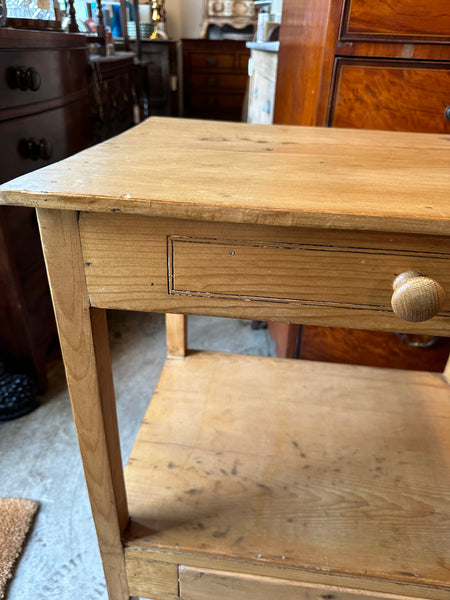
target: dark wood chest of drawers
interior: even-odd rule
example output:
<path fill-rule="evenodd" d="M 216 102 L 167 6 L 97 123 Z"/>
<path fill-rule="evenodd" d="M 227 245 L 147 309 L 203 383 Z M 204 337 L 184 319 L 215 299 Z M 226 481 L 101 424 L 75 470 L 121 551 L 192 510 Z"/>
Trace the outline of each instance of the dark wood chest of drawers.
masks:
<path fill-rule="evenodd" d="M 219 41 L 215 40 L 199 39 L 199 40 L 182 40 L 183 52 L 184 115 L 188 117 L 224 120 L 241 121 L 244 102 L 248 79 L 248 60 L 251 52 L 245 47 L 245 42 L 228 40 Z"/>
<path fill-rule="evenodd" d="M 0 28 L 0 135 L 2 142 L 2 156 L 0 164 L 0 182 L 5 182 L 13 178 L 62 159 L 92 144 L 92 124 L 93 104 L 90 86 L 91 72 L 87 55 L 86 41 L 83 35 L 52 32 L 29 31 Z M 0 360 L 13 372 L 27 372 L 37 380 L 41 389 L 45 388 L 45 363 L 48 347 L 57 335 L 34 210 L 30 208 L 22 210 L 12 207 L 0 207 Z"/>

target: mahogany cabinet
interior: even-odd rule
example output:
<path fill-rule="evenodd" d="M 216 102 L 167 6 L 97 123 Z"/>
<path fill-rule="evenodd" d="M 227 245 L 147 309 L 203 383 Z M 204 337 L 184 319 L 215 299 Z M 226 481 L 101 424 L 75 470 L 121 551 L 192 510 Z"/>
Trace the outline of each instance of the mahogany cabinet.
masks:
<path fill-rule="evenodd" d="M 450 5 L 447 0 L 400 0 L 394 3 L 387 3 L 381 0 L 284 0 L 283 7 L 274 119 L 275 123 L 450 134 Z M 440 370 L 445 362 L 450 344 L 448 339 L 414 339 L 390 333 L 377 333 L 346 329 L 302 327 L 270 324 L 271 332 L 276 341 L 278 354 L 336 362 L 353 362 L 383 366 Z M 390 200 L 385 198 L 387 208 Z"/>
<path fill-rule="evenodd" d="M 202 39 L 188 40 L 182 40 L 183 56 L 184 115 L 184 117 L 237 121 L 241 121 L 248 78 L 248 60 L 250 56 L 250 50 L 246 48 L 245 42 L 232 40 L 216 40 Z"/>

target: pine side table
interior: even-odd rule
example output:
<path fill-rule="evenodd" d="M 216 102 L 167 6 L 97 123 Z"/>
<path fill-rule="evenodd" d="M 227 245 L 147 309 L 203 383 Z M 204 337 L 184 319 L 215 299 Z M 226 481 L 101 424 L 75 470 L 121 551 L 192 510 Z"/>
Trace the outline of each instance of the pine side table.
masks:
<path fill-rule="evenodd" d="M 124 600 L 131 595 L 161 600 L 251 599 L 306 600 L 418 599 L 443 600 L 450 598 L 450 367 L 443 373 L 416 372 L 186 350 L 186 314 L 198 314 L 444 335 L 450 335 L 450 251 L 449 138 L 441 135 L 221 123 L 153 117 L 142 125 L 59 163 L 7 183 L 0 188 L 1 203 L 36 207 L 78 436 L 110 600 Z M 123 473 L 107 337 L 106 310 L 114 309 L 167 312 L 168 358 L 126 468 Z"/>

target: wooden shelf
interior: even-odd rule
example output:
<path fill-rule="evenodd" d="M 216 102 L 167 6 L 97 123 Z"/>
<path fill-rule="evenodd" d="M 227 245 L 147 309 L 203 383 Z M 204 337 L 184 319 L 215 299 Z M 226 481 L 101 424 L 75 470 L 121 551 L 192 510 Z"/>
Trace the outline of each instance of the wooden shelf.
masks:
<path fill-rule="evenodd" d="M 443 554 L 450 538 L 450 466 L 445 457 L 450 455 L 448 384 L 441 374 L 402 371 L 195 351 L 186 358 L 168 358 L 125 472 L 131 520 L 125 545 L 130 591 L 158 599 L 173 598 L 184 576 L 189 581 L 190 568 L 233 573 L 272 578 L 316 586 L 342 586 L 387 598 L 390 593 L 411 597 L 443 599 L 450 595 L 449 565 Z M 157 565 L 154 578 L 140 568 L 142 561 Z"/>

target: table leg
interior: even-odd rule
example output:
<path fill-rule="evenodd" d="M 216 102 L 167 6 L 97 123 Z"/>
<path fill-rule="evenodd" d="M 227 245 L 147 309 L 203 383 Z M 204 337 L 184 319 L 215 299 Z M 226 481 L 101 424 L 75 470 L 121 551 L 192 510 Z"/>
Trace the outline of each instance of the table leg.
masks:
<path fill-rule="evenodd" d="M 187 350 L 187 316 L 180 314 L 172 314 L 168 313 L 166 316 L 166 329 L 167 351 L 167 355 L 173 357 L 175 356 L 182 357 L 186 356 Z"/>
<path fill-rule="evenodd" d="M 128 515 L 121 457 L 107 333 L 106 315 L 104 310 L 90 308 L 84 273 L 83 262 L 78 226 L 78 214 L 74 212 L 38 209 L 38 219 L 62 351 L 88 491 L 110 600 L 128 600 L 129 596 L 121 536 L 128 522 Z"/>

